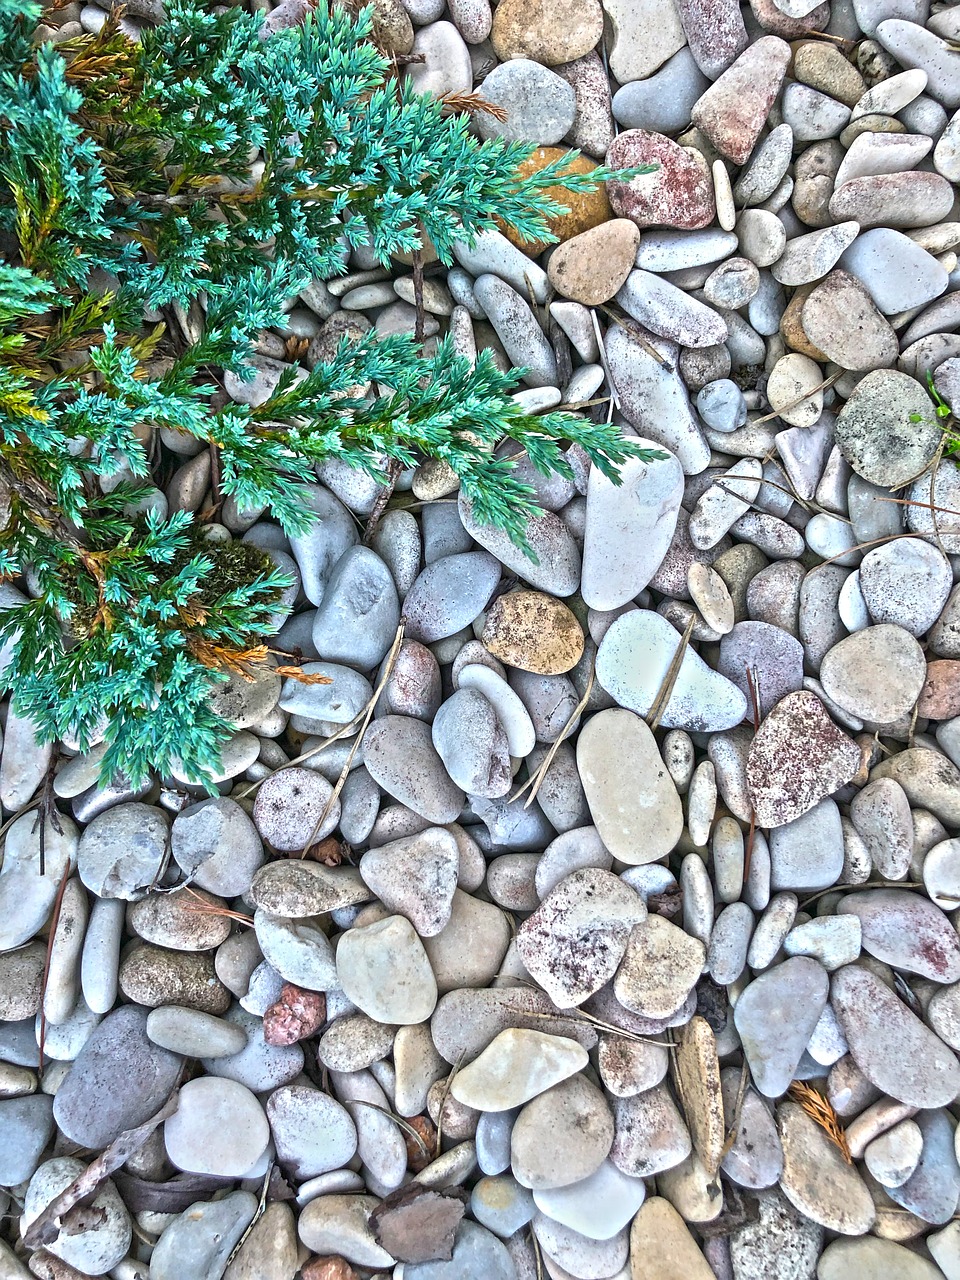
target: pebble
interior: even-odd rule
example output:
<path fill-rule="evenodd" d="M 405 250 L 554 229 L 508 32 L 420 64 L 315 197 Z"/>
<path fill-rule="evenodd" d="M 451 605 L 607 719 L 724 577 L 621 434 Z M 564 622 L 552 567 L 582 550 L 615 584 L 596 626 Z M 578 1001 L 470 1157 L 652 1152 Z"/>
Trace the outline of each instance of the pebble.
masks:
<path fill-rule="evenodd" d="M 741 995 L 734 1009 L 734 1019 L 756 1088 L 766 1097 L 777 1097 L 784 1093 L 793 1078 L 803 1052 L 827 1001 L 829 982 L 823 967 L 810 957 L 796 956 L 786 960 L 756 977 Z"/>
<path fill-rule="evenodd" d="M 89 1213 L 81 1223 L 62 1224 L 45 1244 L 47 1251 L 76 1273 L 99 1275 L 105 1274 L 126 1256 L 132 1239 L 132 1230 L 130 1217 L 113 1181 L 107 1178 L 100 1182 L 89 1204 Z M 44 1162 L 33 1175 L 24 1195 L 20 1229 L 23 1234 L 39 1216 L 85 1169 L 83 1160 L 62 1156 Z"/>
<path fill-rule="evenodd" d="M 573 126 L 577 101 L 573 88 L 557 74 L 537 61 L 519 57 L 500 64 L 484 79 L 478 91 L 483 98 L 506 111 L 506 121 L 481 112 L 477 118 L 478 131 L 483 138 L 497 137 L 540 145 L 552 145 L 560 142 Z M 487 309 L 482 297 L 479 302 Z"/>
<path fill-rule="evenodd" d="M 876 1212 L 870 1192 L 853 1165 L 846 1163 L 837 1146 L 829 1140 L 823 1129 L 795 1102 L 783 1102 L 778 1109 L 778 1124 L 784 1156 L 784 1167 L 780 1185 L 788 1200 L 804 1215 L 827 1229 L 846 1235 L 864 1235 L 875 1222 Z"/>
<path fill-rule="evenodd" d="M 546 5 L 543 0 L 505 0 L 495 11 L 491 40 L 498 57 L 505 60 L 527 57 L 550 66 L 569 62 L 590 53 L 602 34 L 602 13 L 598 0 L 562 0 L 559 8 Z"/>
<path fill-rule="evenodd" d="M 147 1010 L 130 1005 L 116 1008 L 95 1028 L 57 1092 L 54 1101 L 54 1116 L 61 1131 L 72 1141 L 83 1147 L 101 1148 L 109 1144 L 123 1131 L 141 1124 L 161 1108 L 176 1085 L 180 1072 L 182 1058 L 149 1041 L 146 1030 Z"/>
<path fill-rule="evenodd" d="M 862 1073 L 880 1090 L 898 1100 L 920 1108 L 930 1109 L 946 1105 L 960 1087 L 960 1069 L 953 1054 L 879 978 L 861 966 L 849 965 L 834 974 L 831 985 L 831 1001 L 854 1060 Z M 891 1043 L 899 1046 L 896 1055 L 889 1052 Z"/>
<path fill-rule="evenodd" d="M 448 823 L 456 820 L 462 807 L 463 793 L 450 778 L 431 740 L 430 727 L 422 721 L 404 716 L 386 716 L 371 725 L 364 741 L 365 766 L 370 775 L 387 793 L 431 823 Z"/>
<path fill-rule="evenodd" d="M 697 152 L 683 148 L 661 133 L 643 129 L 629 129 L 617 135 L 607 153 L 607 165 L 614 169 L 627 169 L 655 163 L 660 167 L 652 173 L 626 182 L 619 179 L 608 180 L 607 189 L 612 207 L 617 216 L 631 219 L 641 228 L 652 226 L 697 230 L 708 226 L 715 212 L 712 182 L 707 164 Z"/>
<path fill-rule="evenodd" d="M 608 709 L 594 716 L 578 738 L 577 763 L 591 815 L 604 848 L 622 861 L 633 864 L 655 861 L 671 850 L 679 838 L 683 823 L 681 804 L 675 787 L 661 761 L 653 735 L 640 718 L 628 710 Z M 627 759 L 631 766 L 625 772 L 622 766 Z"/>
<path fill-rule="evenodd" d="M 486 605 L 499 579 L 500 566 L 493 556 L 484 551 L 476 551 L 441 558 L 426 567 L 415 580 L 404 601 L 403 612 L 409 638 L 428 644 L 456 634 L 473 621 Z"/>
<path fill-rule="evenodd" d="M 354 1004 L 376 1021 L 401 1025 L 409 1025 L 425 1021 L 433 1011 L 437 997 L 437 983 L 426 953 L 411 923 L 402 916 L 394 915 L 363 927 L 350 929 L 343 937 L 337 952 L 337 972 L 345 993 Z"/>
<path fill-rule="evenodd" d="M 358 867 L 365 883 L 386 908 L 406 917 L 421 937 L 432 937 L 439 933 L 449 921 L 459 872 L 460 855 L 456 840 L 448 829 L 430 828 L 424 832 L 385 844 L 364 854 Z"/>
<path fill-rule="evenodd" d="M 612 97 L 612 111 L 615 119 L 624 129 L 641 129 L 668 135 L 678 133 L 689 124 L 693 106 L 709 85 L 709 81 L 699 68 L 690 49 L 686 46 L 678 50 L 656 73 L 640 79 L 634 79 L 622 85 Z"/>
<path fill-rule="evenodd" d="M 877 309 L 865 288 L 854 276 L 836 268 L 817 284 L 802 304 L 801 319 L 804 334 L 811 344 L 830 360 L 849 370 L 875 370 L 891 365 L 897 357 L 898 347 L 894 331 Z"/>
<path fill-rule="evenodd" d="M 642 715 L 648 714 L 680 645 L 680 636 L 666 620 L 651 611 L 635 610 L 617 619 L 604 636 L 597 654 L 597 680 L 623 707 Z M 746 700 L 742 692 L 726 678 L 711 670 L 693 649 L 688 647 L 683 655 L 671 695 L 660 716 L 660 723 L 663 727 L 702 731 L 720 731 L 734 727 L 746 715 Z"/>
<path fill-rule="evenodd" d="M 601 1091 L 580 1073 L 555 1085 L 526 1104 L 515 1121 L 511 1136 L 511 1157 L 514 1176 L 521 1185 L 535 1191 L 564 1187 L 581 1181 L 597 1172 L 609 1153 L 614 1140 L 614 1119 Z"/>
<path fill-rule="evenodd" d="M 852 779 L 860 768 L 860 747 L 836 727 L 823 704 L 812 692 L 799 691 L 787 694 L 766 716 L 752 744 L 747 760 L 747 783 L 757 821 L 763 828 L 779 827 L 798 818 Z"/>
<path fill-rule="evenodd" d="M 505 665 L 541 675 L 560 675 L 574 668 L 583 654 L 584 639 L 582 630 L 574 614 L 560 601 L 540 591 L 517 591 L 499 597 L 487 614 L 483 629 L 482 640 L 487 649 Z"/>
<path fill-rule="evenodd" d="M 926 668 L 919 645 L 904 628 L 887 623 L 863 629 L 834 645 L 826 654 L 821 665 L 820 678 L 826 694 L 844 710 L 860 719 L 881 724 L 890 724 L 909 712 L 914 705 L 923 686 Z"/>
<path fill-rule="evenodd" d="M 748 47 L 699 99 L 692 112 L 692 120 L 706 135 L 721 154 L 741 165 L 749 158 L 777 94 L 790 59 L 789 47 L 777 36 L 763 36 Z"/>
<path fill-rule="evenodd" d="M 164 1142 L 167 1155 L 175 1167 L 189 1172 L 227 1177 L 242 1177 L 253 1167 L 266 1149 L 270 1136 L 270 1127 L 261 1105 L 248 1089 L 232 1080 L 204 1077 L 189 1081 L 180 1088 L 177 1111 L 164 1122 Z"/>
<path fill-rule="evenodd" d="M 626 949 L 614 981 L 614 990 L 618 1000 L 624 1007 L 651 1019 L 669 1018 L 682 1006 L 704 967 L 705 949 L 701 942 L 660 916 L 650 915 L 631 930 Z"/>
<path fill-rule="evenodd" d="M 872 893 L 864 892 L 847 895 L 838 905 L 837 912 L 855 914 L 861 921 L 863 946 L 868 953 L 896 967 L 944 983 L 952 983 L 960 979 L 960 939 L 941 910 L 934 904 L 904 890 L 882 889 Z"/>
<path fill-rule="evenodd" d="M 517 935 L 517 950 L 527 970 L 560 1008 L 578 1006 L 613 977 L 627 948 L 631 926 L 646 919 L 646 908 L 641 898 L 614 875 L 601 869 L 586 868 L 571 873 L 546 897 L 539 908 L 523 922 Z M 590 950 L 586 956 L 583 952 L 583 937 L 590 937 Z"/>
<path fill-rule="evenodd" d="M 501 1031 L 478 1057 L 459 1071 L 451 1087 L 451 1095 L 463 1105 L 485 1112 L 502 1112 L 517 1108 L 578 1072 L 588 1061 L 587 1051 L 576 1041 L 535 1031 L 516 1028 Z"/>
<path fill-rule="evenodd" d="M 929 418 L 928 398 L 916 381 L 905 374 L 892 370 L 875 370 L 860 381 L 837 418 L 836 429 L 837 444 L 855 472 L 872 483 L 886 487 L 897 487 L 916 477 L 932 459 L 940 441 L 940 431 Z M 920 422 L 911 421 L 912 414 L 920 414 Z"/>
<path fill-rule="evenodd" d="M 258 1199 L 250 1191 L 235 1190 L 218 1200 L 198 1201 L 176 1217 L 165 1228 L 151 1255 L 150 1280 L 203 1280 L 212 1275 L 223 1274 L 228 1260 L 257 1213 Z"/>

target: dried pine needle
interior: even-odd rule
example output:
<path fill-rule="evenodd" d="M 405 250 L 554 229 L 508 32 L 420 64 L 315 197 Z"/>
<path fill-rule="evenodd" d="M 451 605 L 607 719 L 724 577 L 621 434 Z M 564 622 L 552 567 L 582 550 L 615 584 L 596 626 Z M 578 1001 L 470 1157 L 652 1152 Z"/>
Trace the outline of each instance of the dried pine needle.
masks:
<path fill-rule="evenodd" d="M 823 1129 L 827 1136 L 839 1149 L 846 1163 L 852 1164 L 853 1162 L 844 1132 L 836 1112 L 826 1097 L 816 1089 L 802 1081 L 793 1081 L 788 1090 L 788 1096 L 799 1105 L 808 1116 Z"/>

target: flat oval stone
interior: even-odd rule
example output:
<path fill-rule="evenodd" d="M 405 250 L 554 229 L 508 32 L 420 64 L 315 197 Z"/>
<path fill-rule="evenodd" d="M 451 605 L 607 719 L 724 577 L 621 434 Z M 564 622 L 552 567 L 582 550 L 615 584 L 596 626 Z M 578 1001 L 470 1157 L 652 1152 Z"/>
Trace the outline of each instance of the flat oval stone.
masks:
<path fill-rule="evenodd" d="M 615 857 L 630 864 L 652 862 L 669 853 L 679 839 L 684 821 L 679 795 L 660 756 L 654 736 L 645 723 L 630 711 L 611 709 L 597 713 L 586 724 L 577 740 L 577 764 L 589 808 L 603 846 Z"/>
<path fill-rule="evenodd" d="M 683 494 L 683 472 L 675 457 L 668 455 L 665 459 L 649 462 L 629 458 L 620 471 L 619 484 L 615 484 L 597 467 L 591 468 L 588 484 L 581 593 L 588 606 L 595 609 L 615 609 L 633 599 L 646 587 L 663 560 L 674 534 L 677 514 Z M 655 447 L 652 441 L 639 440 L 640 445 Z"/>
<path fill-rule="evenodd" d="M 941 1272 L 930 1262 L 912 1250 L 890 1240 L 869 1236 L 858 1239 L 838 1239 L 831 1242 L 824 1251 L 817 1266 L 818 1280 L 848 1280 L 852 1276 L 857 1276 L 859 1280 L 883 1280 L 895 1276 L 900 1280 L 940 1280 Z"/>
<path fill-rule="evenodd" d="M 682 359 L 680 350 L 675 344 L 651 334 L 642 346 L 618 325 L 608 327 L 604 343 L 607 361 L 619 396 L 623 415 L 642 437 L 651 439 L 675 454 L 685 474 L 699 474 L 709 463 L 710 451 L 700 423 L 691 406 L 687 387 L 681 375 Z"/>
<path fill-rule="evenodd" d="M 960 1067 L 955 1056 L 879 978 L 859 965 L 851 965 L 834 973 L 831 985 L 831 1001 L 852 1056 L 863 1075 L 887 1095 L 925 1110 L 948 1105 L 960 1089 Z M 890 1053 L 891 1045 L 897 1045 L 897 1053 Z"/>
<path fill-rule="evenodd" d="M 935 257 L 902 233 L 885 226 L 863 232 L 843 253 L 840 262 L 842 268 L 858 278 L 867 288 L 880 311 L 889 315 L 924 305 L 942 294 L 948 287 L 949 275 Z"/>
<path fill-rule="evenodd" d="M 734 1009 L 734 1019 L 756 1088 L 766 1097 L 778 1097 L 787 1090 L 813 1031 L 827 1001 L 829 982 L 826 972 L 816 961 L 806 957 L 792 957 L 759 975 L 744 990 Z"/>
<path fill-rule="evenodd" d="M 176 1004 L 213 1014 L 223 1014 L 230 1005 L 231 994 L 215 975 L 213 957 L 209 952 L 195 953 L 180 952 L 141 943 L 127 952 L 120 965 L 119 976 L 120 991 L 131 1001 L 151 1009 L 164 1004 Z"/>
<path fill-rule="evenodd" d="M 885 623 L 865 628 L 839 641 L 824 656 L 820 670 L 820 681 L 828 697 L 846 712 L 866 721 L 882 724 L 890 724 L 907 714 L 914 706 L 926 680 L 926 666 L 920 646 L 910 633 L 901 627 Z"/>
<path fill-rule="evenodd" d="M 429 1018 L 436 1004 L 437 986 L 431 966 L 420 940 L 409 921 L 400 915 L 387 918 L 361 928 L 354 927 L 341 937 L 337 951 L 337 972 L 346 995 L 360 1009 L 379 1022 L 404 1025 L 422 1022 Z"/>
<path fill-rule="evenodd" d="M 49 1239 L 45 1241 L 46 1257 L 61 1260 L 64 1267 L 75 1273 L 102 1275 L 122 1261 L 130 1246 L 132 1237 L 130 1217 L 113 1181 L 107 1178 L 100 1181 L 90 1199 L 87 1213 L 62 1225 L 55 1217 Z M 85 1167 L 82 1161 L 71 1157 L 56 1157 L 43 1163 L 32 1177 L 23 1198 L 23 1212 L 18 1225 L 24 1234 L 45 1209 L 83 1173 Z M 46 1274 L 64 1274 L 63 1269 L 55 1264 Z M 18 1265 L 11 1251 L 8 1266 Z"/>
<path fill-rule="evenodd" d="M 614 1122 L 603 1094 L 580 1073 L 557 1084 L 525 1105 L 514 1124 L 511 1136 L 511 1156 L 514 1175 L 519 1183 L 535 1191 L 562 1187 L 579 1182 L 597 1171 L 610 1151 L 614 1136 Z"/>
<path fill-rule="evenodd" d="M 218 1200 L 198 1201 L 174 1218 L 164 1230 L 153 1251 L 150 1261 L 150 1280 L 203 1280 L 212 1275 L 222 1275 L 229 1258 L 256 1214 L 258 1206 L 257 1197 L 246 1191 L 233 1191 Z"/>
<path fill-rule="evenodd" d="M 326 1194 L 317 1197 L 304 1206 L 298 1221 L 298 1233 L 303 1244 L 309 1249 L 322 1255 L 336 1254 L 361 1267 L 381 1269 L 394 1266 L 395 1259 L 376 1242 L 369 1218 L 381 1202 L 377 1197 L 370 1195 L 340 1194 Z"/>
<path fill-rule="evenodd" d="M 568 1008 L 581 1004 L 612 977 L 625 952 L 631 927 L 646 918 L 646 908 L 641 897 L 614 875 L 599 869 L 588 868 L 569 874 L 549 895 L 535 912 L 524 921 L 517 933 L 517 950 L 527 970 L 559 1007 Z"/>
<path fill-rule="evenodd" d="M 500 1032 L 481 1054 L 457 1072 L 450 1090 L 453 1097 L 464 1105 L 482 1111 L 507 1111 L 520 1106 L 579 1071 L 587 1064 L 589 1055 L 577 1041 L 532 1030 L 513 1028 Z"/>
<path fill-rule="evenodd" d="M 843 830 L 839 811 L 834 801 L 828 797 L 820 801 L 800 817 L 773 829 L 769 836 L 771 887 L 775 890 L 817 891 L 832 885 L 839 879 L 843 868 L 844 854 Z"/>
<path fill-rule="evenodd" d="M 776 705 L 788 695 L 795 695 L 802 687 L 804 650 L 798 640 L 780 627 L 759 621 L 743 621 L 737 623 L 721 641 L 718 670 L 741 690 L 750 701 L 756 697 L 761 716 L 768 716 Z"/>
<path fill-rule="evenodd" d="M 499 580 L 501 569 L 499 562 L 486 551 L 474 551 L 441 558 L 426 566 L 414 582 L 404 601 L 403 612 L 409 638 L 428 644 L 455 634 L 471 623 L 484 609 Z"/>
<path fill-rule="evenodd" d="M 441 997 L 431 1021 L 431 1036 L 437 1051 L 445 1061 L 452 1064 L 473 1059 L 503 1030 L 509 1027 L 523 1027 L 578 1041 L 588 1050 L 596 1046 L 598 1036 L 587 1024 L 562 1015 L 542 991 L 531 988 L 457 989 Z"/>
<path fill-rule="evenodd" d="M 143 1123 L 163 1106 L 179 1079 L 182 1059 L 151 1042 L 146 1032 L 147 1010 L 133 1006 L 123 1006 L 108 1014 L 90 1036 L 56 1094 L 53 1114 L 61 1131 L 80 1146 L 98 1149 L 105 1147 L 125 1130 Z"/>
<path fill-rule="evenodd" d="M 574 668 L 583 654 L 584 638 L 579 622 L 569 608 L 549 595 L 535 591 L 515 591 L 499 597 L 487 614 L 482 636 L 483 643 L 492 654 L 508 666 L 543 675 L 559 675 Z"/>
<path fill-rule="evenodd" d="M 380 662 L 391 645 L 399 619 L 400 606 L 392 574 L 381 558 L 367 547 L 351 547 L 337 562 L 314 618 L 312 634 L 317 653 L 323 661 L 340 662 L 366 670 Z"/>
<path fill-rule="evenodd" d="M 222 797 L 205 800 L 181 810 L 174 821 L 170 837 L 173 857 L 181 869 L 199 888 L 228 898 L 244 894 L 249 890 L 253 876 L 264 860 L 263 846 L 255 825 L 245 810 L 233 799 Z"/>
<path fill-rule="evenodd" d="M 762 723 L 750 747 L 747 765 L 747 783 L 758 825 L 766 828 L 779 827 L 796 819 L 851 780 L 860 768 L 860 749 L 856 742 L 838 729 L 815 694 L 804 691 L 789 694 L 778 703 Z"/>
<path fill-rule="evenodd" d="M 721 316 L 709 306 L 684 292 L 658 275 L 640 269 L 631 271 L 615 299 L 625 311 L 650 331 L 686 347 L 707 347 L 724 342 L 727 337 L 727 328 Z"/>
<path fill-rule="evenodd" d="M 357 1148 L 357 1131 L 347 1109 L 327 1094 L 307 1085 L 288 1085 L 275 1090 L 266 1101 L 266 1112 L 279 1159 L 292 1168 L 298 1179 L 311 1178 L 334 1169 L 342 1168 L 353 1158 Z"/>
<path fill-rule="evenodd" d="M 116 898 L 134 901 L 144 896 L 155 880 L 161 866 L 170 829 L 170 819 L 164 810 L 151 805 L 133 802 L 116 805 L 95 817 L 83 831 L 78 847 L 77 868 L 81 879 L 88 889 L 101 898 Z"/>
<path fill-rule="evenodd" d="M 259 788 L 253 808 L 253 820 L 261 837 L 276 849 L 285 852 L 298 851 L 330 834 L 338 824 L 340 816 L 340 800 L 334 796 L 331 784 L 316 770 L 298 767 L 280 770 L 268 777 Z"/>
<path fill-rule="evenodd" d="M 743 1095 L 736 1138 L 721 1162 L 721 1166 L 728 1177 L 738 1185 L 751 1189 L 760 1189 L 776 1185 L 783 1167 L 783 1153 L 775 1122 L 770 1110 L 753 1087 L 748 1085 Z M 726 1068 L 721 1073 L 721 1087 L 726 1124 L 731 1124 L 739 1092 L 740 1072 L 735 1068 Z"/>
<path fill-rule="evenodd" d="M 242 1050 L 246 1043 L 246 1034 L 242 1028 L 213 1015 L 181 1006 L 167 1005 L 151 1010 L 146 1025 L 147 1035 L 152 1042 L 175 1053 L 191 1058 L 214 1058 L 230 1056 Z"/>
<path fill-rule="evenodd" d="M 607 631 L 599 647 L 596 664 L 597 680 L 620 705 L 644 717 L 649 713 L 680 645 L 681 637 L 665 618 L 650 610 L 634 610 L 617 619 Z M 671 695 L 660 717 L 662 727 L 710 732 L 732 728 L 746 716 L 747 704 L 743 693 L 727 679 L 709 668 L 692 648 L 688 647 L 683 655 Z"/>
<path fill-rule="evenodd" d="M 510 570 L 538 590 L 562 597 L 572 595 L 578 588 L 581 568 L 580 550 L 568 529 L 555 513 L 548 511 L 530 518 L 524 524 L 523 533 L 537 560 L 532 559 L 525 550 L 515 544 L 505 531 L 474 518 L 470 501 L 461 493 L 458 504 L 461 520 L 468 534 Z"/>
<path fill-rule="evenodd" d="M 870 1192 L 853 1164 L 847 1163 L 836 1144 L 832 1143 L 822 1128 L 795 1102 L 782 1102 L 778 1109 L 778 1120 L 785 1165 L 779 1182 L 784 1194 L 802 1214 L 830 1230 L 853 1236 L 864 1235 L 875 1222 L 876 1212 Z"/>
<path fill-rule="evenodd" d="M 628 1224 L 645 1198 L 644 1182 L 621 1173 L 608 1159 L 591 1177 L 565 1187 L 535 1191 L 533 1197 L 536 1207 L 550 1219 L 590 1239 L 608 1240 Z"/>
<path fill-rule="evenodd" d="M 548 5 L 542 0 L 506 0 L 496 8 L 491 38 L 497 56 L 503 60 L 527 57 L 551 66 L 566 63 L 584 56 L 594 48 L 602 33 L 602 12 L 596 0 L 562 0 L 559 6 Z"/>
<path fill-rule="evenodd" d="M 953 983 L 960 980 L 960 939 L 946 915 L 935 905 L 921 896 L 904 890 L 881 889 L 874 891 L 846 895 L 836 907 L 838 913 L 855 915 L 860 919 L 862 928 L 862 945 L 870 954 L 896 968 L 919 974 L 939 983 Z"/>
<path fill-rule="evenodd" d="M 177 1111 L 164 1122 L 164 1142 L 168 1157 L 177 1168 L 194 1173 L 228 1177 L 241 1177 L 254 1166 L 267 1147 L 271 1130 L 262 1107 L 252 1092 L 234 1081 L 209 1077 L 200 1077 L 184 1084 L 180 1089 Z"/>
<path fill-rule="evenodd" d="M 953 586 L 952 570 L 946 556 L 940 549 L 919 539 L 904 537 L 874 548 L 865 555 L 860 567 L 859 586 L 874 623 L 891 623 L 902 627 L 918 638 L 926 633 L 939 617 Z"/>
<path fill-rule="evenodd" d="M 189 889 L 171 893 L 152 892 L 128 909 L 127 920 L 129 928 L 145 941 L 178 950 L 189 951 L 201 951 L 218 947 L 231 933 L 231 920 L 227 917 L 216 913 L 227 906 L 223 900 L 197 890 Z M 211 908 L 208 913 L 198 903 Z"/>
<path fill-rule="evenodd" d="M 464 794 L 450 778 L 432 742 L 430 727 L 422 721 L 405 716 L 386 716 L 371 723 L 364 740 L 364 761 L 370 776 L 390 795 L 433 824 L 449 823 L 457 819 L 463 806 Z"/>
<path fill-rule="evenodd" d="M 931 414 L 929 398 L 921 385 L 913 378 L 899 371 L 878 369 L 867 374 L 858 384 L 839 413 L 836 424 L 836 441 L 843 455 L 856 473 L 872 483 L 885 487 L 899 487 L 919 475 L 932 459 L 942 439 L 942 434 Z"/>

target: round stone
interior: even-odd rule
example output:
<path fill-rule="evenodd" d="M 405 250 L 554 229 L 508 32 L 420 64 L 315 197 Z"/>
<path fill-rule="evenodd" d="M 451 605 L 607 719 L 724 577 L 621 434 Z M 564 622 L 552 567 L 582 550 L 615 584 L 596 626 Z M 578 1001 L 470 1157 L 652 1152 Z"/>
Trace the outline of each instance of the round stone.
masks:
<path fill-rule="evenodd" d="M 561 674 L 572 669 L 582 656 L 584 640 L 583 632 L 573 613 L 560 601 L 540 592 L 530 591 L 517 591 L 498 598 L 487 614 L 482 637 L 483 642 L 490 652 L 508 666 L 543 675 Z"/>
<path fill-rule="evenodd" d="M 135 802 L 115 805 L 93 819 L 83 832 L 78 847 L 77 866 L 80 877 L 87 888 L 101 898 L 115 898 L 133 901 L 144 896 L 161 872 L 170 830 L 170 820 L 164 810 L 145 804 Z"/>
<path fill-rule="evenodd" d="M 881 724 L 890 724 L 909 712 L 916 702 L 926 679 L 926 666 L 920 646 L 910 633 L 901 627 L 885 623 L 866 628 L 847 637 L 828 650 L 821 664 L 820 679 L 826 693 L 842 710 L 864 721 Z"/>
<path fill-rule="evenodd" d="M 167 1155 L 176 1167 L 188 1172 L 226 1177 L 242 1177 L 252 1169 L 266 1149 L 270 1136 L 270 1128 L 262 1107 L 252 1092 L 234 1081 L 207 1076 L 188 1081 L 180 1089 L 177 1111 L 164 1122 L 164 1139 Z"/>
<path fill-rule="evenodd" d="M 266 1103 L 267 1116 L 279 1159 L 293 1170 L 296 1177 L 303 1180 L 347 1165 L 357 1151 L 357 1129 L 347 1109 L 327 1094 L 307 1085 L 288 1085 L 273 1091 Z"/>
<path fill-rule="evenodd" d="M 562 1187 L 579 1182 L 593 1174 L 600 1168 L 610 1151 L 614 1135 L 614 1122 L 602 1092 L 581 1074 L 561 1082 L 527 1103 L 518 1116 L 511 1133 L 511 1154 L 514 1176 L 521 1185 L 536 1191 Z"/>
<path fill-rule="evenodd" d="M 212 798 L 184 808 L 174 820 L 170 838 L 173 857 L 183 872 L 201 889 L 229 898 L 244 894 L 249 890 L 253 876 L 264 860 L 263 845 L 254 823 L 246 812 L 235 800 L 228 798 Z"/>
<path fill-rule="evenodd" d="M 550 67 L 584 57 L 592 50 L 602 35 L 603 14 L 598 0 L 502 0 L 495 10 L 491 39 L 496 54 L 503 61 L 520 58 L 531 58 Z"/>
<path fill-rule="evenodd" d="M 340 818 L 340 800 L 333 798 L 333 787 L 323 776 L 314 770 L 298 767 L 281 770 L 267 778 L 258 789 L 253 811 L 253 820 L 261 837 L 276 849 L 283 852 L 299 851 L 329 835 L 336 827 Z"/>

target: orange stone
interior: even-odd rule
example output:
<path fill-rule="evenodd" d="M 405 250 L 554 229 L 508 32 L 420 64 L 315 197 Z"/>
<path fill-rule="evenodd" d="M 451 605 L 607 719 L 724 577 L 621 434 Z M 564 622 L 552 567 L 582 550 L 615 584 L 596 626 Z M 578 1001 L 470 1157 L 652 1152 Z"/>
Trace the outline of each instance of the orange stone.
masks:
<path fill-rule="evenodd" d="M 594 191 L 586 193 L 572 193 L 559 186 L 546 188 L 545 195 L 566 207 L 567 212 L 547 220 L 550 229 L 561 243 L 610 219 L 613 215 L 604 185 L 600 183 Z M 528 177 L 568 154 L 572 154 L 568 149 L 559 147 L 538 147 L 517 169 L 518 177 Z M 548 245 L 546 241 L 526 241 L 512 228 L 498 219 L 499 230 L 517 247 L 531 256 L 536 256 Z M 594 161 L 580 155 L 567 166 L 567 171 L 576 174 L 589 173 L 598 167 Z"/>

